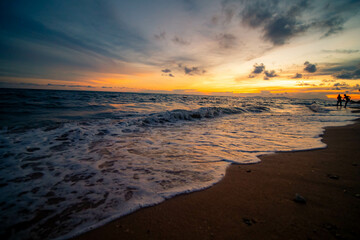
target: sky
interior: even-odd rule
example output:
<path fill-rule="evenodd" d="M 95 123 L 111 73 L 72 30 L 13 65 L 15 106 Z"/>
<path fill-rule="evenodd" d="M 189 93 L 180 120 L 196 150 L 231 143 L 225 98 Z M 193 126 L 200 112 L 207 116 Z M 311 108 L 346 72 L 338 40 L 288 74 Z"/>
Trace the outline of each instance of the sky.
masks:
<path fill-rule="evenodd" d="M 130 1 L 108 0 L 1 0 L 0 5 L 0 87 L 132 92 L 227 95 L 242 96 L 279 96 L 305 98 L 334 98 L 339 94 L 347 93 L 354 99 L 360 99 L 360 0 L 354 0 L 158 0 L 134 0 Z"/>

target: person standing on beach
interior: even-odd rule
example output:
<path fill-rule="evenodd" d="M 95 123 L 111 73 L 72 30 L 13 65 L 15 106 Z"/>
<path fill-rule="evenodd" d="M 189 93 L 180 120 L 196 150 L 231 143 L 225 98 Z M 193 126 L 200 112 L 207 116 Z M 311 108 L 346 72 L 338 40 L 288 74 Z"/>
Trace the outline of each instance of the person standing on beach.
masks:
<path fill-rule="evenodd" d="M 344 95 L 345 104 L 344 107 L 346 108 L 348 102 L 349 102 L 351 97 L 345 94 Z"/>
<path fill-rule="evenodd" d="M 341 105 L 340 106 L 341 108 L 342 104 L 342 98 L 340 94 L 338 94 L 337 99 L 337 106 Z"/>

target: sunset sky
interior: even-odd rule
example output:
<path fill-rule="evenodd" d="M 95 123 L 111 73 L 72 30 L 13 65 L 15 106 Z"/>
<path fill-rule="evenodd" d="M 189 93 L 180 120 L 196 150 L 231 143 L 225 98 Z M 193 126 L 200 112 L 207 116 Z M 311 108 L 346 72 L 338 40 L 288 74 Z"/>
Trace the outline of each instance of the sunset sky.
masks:
<path fill-rule="evenodd" d="M 349 93 L 352 99 L 360 99 L 360 0 L 283 0 L 139 0 L 127 1 L 105 0 L 39 0 L 35 1 L 3 0 L 0 5 L 0 87 L 115 91 L 256 96 L 282 96 L 311 98 L 318 97 L 322 98 L 333 97 L 339 93 Z"/>

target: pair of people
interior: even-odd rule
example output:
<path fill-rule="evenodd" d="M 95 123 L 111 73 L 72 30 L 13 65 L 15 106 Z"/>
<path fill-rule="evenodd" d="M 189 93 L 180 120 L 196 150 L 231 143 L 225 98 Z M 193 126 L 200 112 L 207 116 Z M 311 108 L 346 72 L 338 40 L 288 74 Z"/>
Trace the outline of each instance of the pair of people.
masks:
<path fill-rule="evenodd" d="M 344 93 L 344 97 L 343 99 L 345 100 L 345 104 L 344 107 L 346 108 L 347 105 L 350 100 L 351 97 L 345 94 Z M 338 102 L 337 100 L 337 106 L 340 106 L 338 105 L 342 106 L 342 98 L 340 94 L 338 94 L 337 98 Z"/>

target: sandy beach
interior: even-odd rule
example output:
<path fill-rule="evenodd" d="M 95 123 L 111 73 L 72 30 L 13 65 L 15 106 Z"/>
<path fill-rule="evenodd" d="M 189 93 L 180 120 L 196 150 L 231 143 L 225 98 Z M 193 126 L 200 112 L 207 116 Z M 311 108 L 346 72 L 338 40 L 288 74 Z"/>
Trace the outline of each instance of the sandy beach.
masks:
<path fill-rule="evenodd" d="M 317 150 L 279 153 L 261 156 L 262 162 L 258 164 L 248 165 L 231 165 L 227 170 L 226 175 L 223 180 L 214 186 L 206 190 L 178 196 L 153 207 L 146 208 L 112 222 L 104 226 L 77 237 L 75 239 L 249 239 L 360 239 L 360 148 L 360 124 L 358 120 L 355 124 L 343 127 L 328 127 L 324 133 L 323 140 L 329 147 Z"/>

